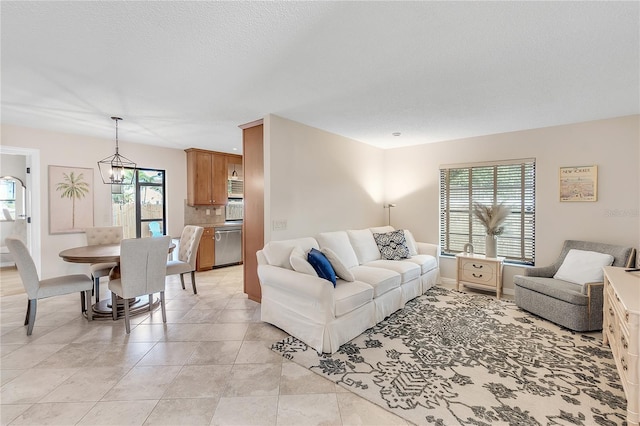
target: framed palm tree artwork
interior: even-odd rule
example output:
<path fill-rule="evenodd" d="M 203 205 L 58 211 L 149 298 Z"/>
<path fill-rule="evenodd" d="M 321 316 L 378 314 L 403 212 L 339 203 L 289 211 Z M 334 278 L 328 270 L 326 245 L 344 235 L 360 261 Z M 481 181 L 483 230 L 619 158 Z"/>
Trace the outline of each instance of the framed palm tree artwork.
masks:
<path fill-rule="evenodd" d="M 94 170 L 90 168 L 55 166 L 49 165 L 49 234 L 80 233 L 86 228 L 93 226 L 94 192 L 93 180 Z"/>

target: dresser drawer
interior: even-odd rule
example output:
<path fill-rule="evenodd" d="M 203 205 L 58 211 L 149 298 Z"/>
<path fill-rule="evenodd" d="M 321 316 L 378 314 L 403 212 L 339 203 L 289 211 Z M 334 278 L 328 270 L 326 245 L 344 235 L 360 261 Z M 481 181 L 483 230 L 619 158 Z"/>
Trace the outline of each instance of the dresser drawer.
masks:
<path fill-rule="evenodd" d="M 634 383 L 633 378 L 637 378 L 638 370 L 637 372 L 638 364 L 638 356 L 630 355 L 622 350 L 620 353 L 621 378 L 624 383 Z"/>

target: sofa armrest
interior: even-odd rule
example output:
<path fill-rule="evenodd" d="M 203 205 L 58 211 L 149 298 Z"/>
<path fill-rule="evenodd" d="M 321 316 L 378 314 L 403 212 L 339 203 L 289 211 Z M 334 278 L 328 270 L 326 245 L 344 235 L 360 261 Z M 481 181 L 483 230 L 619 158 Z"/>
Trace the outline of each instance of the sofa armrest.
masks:
<path fill-rule="evenodd" d="M 602 282 L 593 282 L 591 283 L 587 283 L 583 285 L 583 288 L 582 293 L 586 295 L 591 299 L 592 295 L 595 295 L 600 294 L 600 297 L 602 297 L 604 287 L 604 283 Z"/>
<path fill-rule="evenodd" d="M 441 253 L 441 249 L 439 245 L 430 243 L 420 242 L 416 242 L 416 248 L 419 254 L 424 254 L 431 255 L 435 257 L 437 261 L 439 261 L 439 257 Z"/>
<path fill-rule="evenodd" d="M 314 306 L 318 309 L 326 310 L 326 315 L 331 318 L 335 318 L 334 288 L 330 282 L 324 279 L 314 276 L 270 265 L 258 265 L 258 276 L 262 289 L 263 299 L 273 290 L 277 293 L 286 293 L 287 297 L 299 298 Z"/>
<path fill-rule="evenodd" d="M 549 265 L 551 266 L 524 268 L 524 276 L 539 277 L 550 278 L 554 276 L 557 271 L 557 267 L 554 265 Z"/>

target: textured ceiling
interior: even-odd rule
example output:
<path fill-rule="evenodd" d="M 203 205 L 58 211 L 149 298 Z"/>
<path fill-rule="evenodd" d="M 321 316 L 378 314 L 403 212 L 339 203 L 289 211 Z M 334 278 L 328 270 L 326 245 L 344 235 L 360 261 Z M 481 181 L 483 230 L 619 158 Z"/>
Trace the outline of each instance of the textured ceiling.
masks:
<path fill-rule="evenodd" d="M 241 151 L 241 133 L 237 126 L 271 113 L 380 147 L 395 147 L 640 113 L 640 2 L 634 2 L 105 2 L 1 2 L 1 84 L 2 122 L 113 139 L 114 129 L 110 116 L 121 115 L 120 138 L 127 141 L 180 148 L 197 147 L 230 152 Z"/>

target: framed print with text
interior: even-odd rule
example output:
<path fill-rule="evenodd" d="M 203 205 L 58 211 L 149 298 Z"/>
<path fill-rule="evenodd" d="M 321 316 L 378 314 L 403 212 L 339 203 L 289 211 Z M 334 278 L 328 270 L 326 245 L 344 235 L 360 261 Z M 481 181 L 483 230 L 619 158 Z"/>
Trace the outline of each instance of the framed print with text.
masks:
<path fill-rule="evenodd" d="M 597 166 L 560 167 L 559 179 L 560 181 L 560 201 L 565 202 L 592 202 L 597 201 Z"/>

